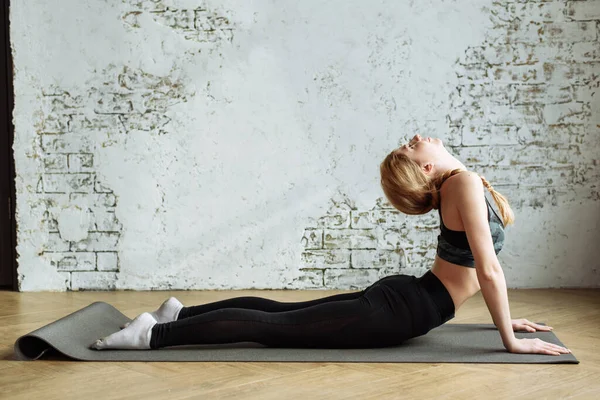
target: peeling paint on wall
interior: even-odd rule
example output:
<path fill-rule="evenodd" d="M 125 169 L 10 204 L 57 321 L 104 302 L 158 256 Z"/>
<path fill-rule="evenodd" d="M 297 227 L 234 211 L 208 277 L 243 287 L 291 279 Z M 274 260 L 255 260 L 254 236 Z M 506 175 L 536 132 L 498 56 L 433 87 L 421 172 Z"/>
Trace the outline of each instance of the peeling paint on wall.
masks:
<path fill-rule="evenodd" d="M 20 290 L 137 290 L 279 288 L 306 289 L 359 289 L 390 273 L 423 274 L 434 259 L 438 215 L 404 216 L 382 199 L 377 167 L 387 152 L 417 133 L 440 138 L 467 167 L 486 177 L 510 202 L 518 218 L 500 257 L 510 287 L 600 285 L 597 263 L 600 125 L 598 95 L 600 64 L 598 42 L 600 19 L 595 1 L 445 1 L 397 2 L 392 6 L 358 2 L 342 10 L 335 3 L 289 2 L 277 7 L 269 3 L 214 2 L 190 0 L 112 0 L 102 5 L 70 0 L 49 0 L 42 5 L 28 0 L 12 4 L 11 32 L 15 71 L 15 143 Z"/>
<path fill-rule="evenodd" d="M 42 89 L 41 108 L 36 114 L 39 118 L 34 124 L 39 145 L 31 157 L 37 159 L 41 172 L 36 191 L 38 198 L 37 207 L 42 207 L 43 218 L 40 227 L 47 235 L 38 256 L 55 266 L 65 281 L 67 290 L 114 289 L 119 271 L 118 245 L 123 226 L 115 215 L 115 210 L 118 206 L 118 197 L 97 178 L 94 155 L 99 147 L 119 146 L 127 135 L 136 134 L 164 135 L 169 133 L 169 118 L 163 114 L 173 105 L 187 101 L 188 96 L 182 84 L 167 77 L 161 77 L 127 67 L 117 68 L 113 64 L 99 74 L 106 79 L 97 87 L 91 87 L 81 94 L 68 92 L 57 87 Z"/>
<path fill-rule="evenodd" d="M 156 23 L 167 27 L 182 35 L 187 40 L 191 40 L 202 43 L 211 43 L 221 41 L 226 41 L 231 42 L 233 38 L 234 29 L 232 24 L 227 17 L 217 12 L 208 9 L 201 1 L 199 6 L 192 8 L 183 8 L 171 7 L 165 5 L 166 1 L 157 1 L 151 0 L 131 2 L 128 0 L 123 0 L 124 4 L 128 5 L 131 9 L 123 13 L 121 17 L 123 23 L 132 28 L 141 29 L 140 18 L 147 16 L 152 19 Z"/>

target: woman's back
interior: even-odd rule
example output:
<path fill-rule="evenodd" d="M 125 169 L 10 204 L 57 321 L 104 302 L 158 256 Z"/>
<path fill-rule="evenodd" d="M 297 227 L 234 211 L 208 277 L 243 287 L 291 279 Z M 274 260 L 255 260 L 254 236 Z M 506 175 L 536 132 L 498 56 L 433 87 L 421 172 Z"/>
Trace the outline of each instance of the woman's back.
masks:
<path fill-rule="evenodd" d="M 480 289 L 475 267 L 473 256 L 470 250 L 466 236 L 464 226 L 457 207 L 456 185 L 459 173 L 445 180 L 440 189 L 440 209 L 439 207 L 441 233 L 438 237 L 438 248 L 432 271 L 444 284 L 450 293 L 457 309 L 470 297 L 477 293 Z M 491 202 L 486 198 L 488 210 L 488 220 L 496 254 L 501 250 L 504 240 L 504 227 L 501 219 L 492 207 Z"/>

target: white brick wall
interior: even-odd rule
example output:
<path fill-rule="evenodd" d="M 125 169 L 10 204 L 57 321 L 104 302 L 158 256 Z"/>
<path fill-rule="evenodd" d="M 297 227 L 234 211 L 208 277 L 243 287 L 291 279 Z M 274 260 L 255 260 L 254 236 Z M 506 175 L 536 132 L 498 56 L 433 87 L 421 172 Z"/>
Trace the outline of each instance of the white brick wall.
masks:
<path fill-rule="evenodd" d="M 436 211 L 423 216 L 407 216 L 392 208 L 382 197 L 378 167 L 385 154 L 417 133 L 441 138 L 452 153 L 510 199 L 517 223 L 508 229 L 505 250 L 499 254 L 510 287 L 536 286 L 554 280 L 556 286 L 600 286 L 600 277 L 588 260 L 599 260 L 598 237 L 594 217 L 600 210 L 600 109 L 598 89 L 600 70 L 600 1 L 470 0 L 450 4 L 439 0 L 401 1 L 386 6 L 354 1 L 342 10 L 335 2 L 289 2 L 278 7 L 260 3 L 179 4 L 152 0 L 129 2 L 112 0 L 102 6 L 74 0 L 54 0 L 42 3 L 27 0 L 11 3 L 11 32 L 15 71 L 15 145 L 17 198 L 19 283 L 21 290 L 104 290 L 127 289 L 362 288 L 389 273 L 423 274 L 434 260 L 439 221 Z M 560 274 L 567 264 L 568 279 Z"/>

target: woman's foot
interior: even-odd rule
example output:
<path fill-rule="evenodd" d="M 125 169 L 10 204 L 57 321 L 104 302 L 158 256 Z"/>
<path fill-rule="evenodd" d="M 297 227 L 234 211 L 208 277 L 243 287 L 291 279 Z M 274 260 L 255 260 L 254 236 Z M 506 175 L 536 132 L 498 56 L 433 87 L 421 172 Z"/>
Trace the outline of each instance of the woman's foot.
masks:
<path fill-rule="evenodd" d="M 104 338 L 96 340 L 89 348 L 100 350 L 105 349 L 150 349 L 150 343 L 152 331 L 152 328 L 157 322 L 150 313 L 142 313 L 132 321 L 128 327 L 112 334 Z"/>
<path fill-rule="evenodd" d="M 175 297 L 170 297 L 156 310 L 150 313 L 155 320 L 159 323 L 164 323 L 171 322 L 177 320 L 180 311 L 183 307 L 183 304 L 178 301 Z M 122 329 L 127 327 L 131 323 L 129 322 L 121 326 Z"/>

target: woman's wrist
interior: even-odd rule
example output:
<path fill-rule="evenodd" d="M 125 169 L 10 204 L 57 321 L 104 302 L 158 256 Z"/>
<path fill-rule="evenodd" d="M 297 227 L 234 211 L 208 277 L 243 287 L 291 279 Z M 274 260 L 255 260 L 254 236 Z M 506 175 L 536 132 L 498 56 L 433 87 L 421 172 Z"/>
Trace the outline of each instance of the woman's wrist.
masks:
<path fill-rule="evenodd" d="M 504 347 L 510 352 L 513 347 L 513 346 L 518 339 L 513 335 L 512 338 L 504 339 L 503 340 Z"/>

